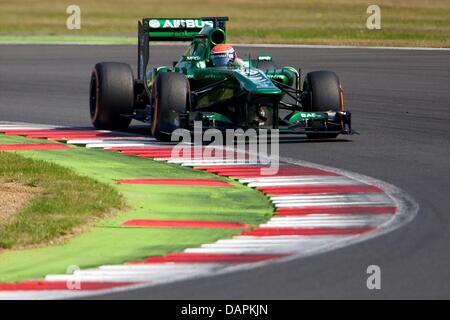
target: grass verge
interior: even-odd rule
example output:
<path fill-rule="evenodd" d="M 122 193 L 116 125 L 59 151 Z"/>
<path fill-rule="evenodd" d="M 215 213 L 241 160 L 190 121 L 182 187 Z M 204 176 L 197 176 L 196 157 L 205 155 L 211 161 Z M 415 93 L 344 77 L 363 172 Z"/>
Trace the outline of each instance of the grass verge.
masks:
<path fill-rule="evenodd" d="M 14 282 L 23 280 L 41 278 L 48 274 L 58 274 L 65 273 L 68 267 L 75 265 L 81 268 L 87 268 L 105 264 L 117 264 L 150 256 L 163 255 L 170 252 L 179 252 L 188 247 L 194 247 L 238 234 L 243 230 L 237 229 L 178 228 L 125 228 L 120 226 L 124 221 L 135 219 L 171 219 L 233 221 L 256 226 L 268 220 L 272 214 L 272 206 L 266 197 L 257 191 L 234 182 L 234 187 L 200 187 L 178 186 L 136 185 L 123 185 L 115 183 L 116 179 L 137 178 L 215 178 L 230 182 L 230 180 L 176 165 L 125 155 L 115 152 L 74 147 L 69 149 L 45 151 L 21 151 L 20 155 L 29 159 L 47 161 L 70 169 L 82 176 L 87 176 L 112 187 L 123 195 L 127 202 L 127 210 L 120 211 L 113 217 L 101 219 L 89 231 L 69 239 L 65 243 L 39 248 L 19 250 L 7 250 L 0 254 L 0 282 Z M 0 143 L 13 143 L 40 142 L 42 140 L 0 135 Z"/>
<path fill-rule="evenodd" d="M 59 238 L 72 235 L 80 229 L 96 219 L 104 217 L 113 210 L 123 207 L 123 200 L 114 188 L 87 177 L 78 175 L 73 171 L 55 164 L 44 161 L 25 158 L 17 154 L 5 152 L 0 152 L 0 184 L 17 183 L 39 189 L 38 194 L 31 199 L 27 205 L 16 213 L 10 222 L 0 225 L 0 249 L 4 249 L 58 242 Z"/>

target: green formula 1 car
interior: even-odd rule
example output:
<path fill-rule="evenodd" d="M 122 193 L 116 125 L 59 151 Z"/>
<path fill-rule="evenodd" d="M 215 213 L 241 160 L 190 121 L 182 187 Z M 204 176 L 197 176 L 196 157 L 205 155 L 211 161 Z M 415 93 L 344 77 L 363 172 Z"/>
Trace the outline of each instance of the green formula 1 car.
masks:
<path fill-rule="evenodd" d="M 127 129 L 132 119 L 150 123 L 152 135 L 159 140 L 170 140 L 172 131 L 181 128 L 193 131 L 194 121 L 201 121 L 203 129 L 213 128 L 220 129 L 279 129 L 281 133 L 304 133 L 310 138 L 333 138 L 342 133 L 351 133 L 351 114 L 344 110 L 342 87 L 336 74 L 330 71 L 319 71 L 307 73 L 302 81 L 301 71 L 289 66 L 277 67 L 271 56 L 260 56 L 255 59 L 238 59 L 232 47 L 226 44 L 226 17 L 206 17 L 199 19 L 144 18 L 138 25 L 138 75 L 135 79 L 129 64 L 110 62 L 97 63 L 92 73 L 90 91 L 90 112 L 93 125 L 100 129 Z M 180 59 L 171 66 L 162 66 L 148 71 L 150 41 L 190 41 L 190 45 Z"/>

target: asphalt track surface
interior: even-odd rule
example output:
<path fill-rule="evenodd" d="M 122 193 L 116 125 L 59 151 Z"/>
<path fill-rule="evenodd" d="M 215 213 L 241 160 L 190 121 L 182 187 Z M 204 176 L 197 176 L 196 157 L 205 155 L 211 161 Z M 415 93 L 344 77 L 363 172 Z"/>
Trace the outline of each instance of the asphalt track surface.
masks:
<path fill-rule="evenodd" d="M 257 299 L 340 298 L 450 298 L 450 60 L 450 51 L 378 50 L 369 49 L 255 48 L 236 47 L 241 56 L 272 53 L 279 65 L 294 65 L 308 71 L 326 69 L 335 70 L 343 82 L 348 110 L 352 111 L 354 128 L 361 134 L 336 141 L 282 143 L 280 156 L 314 162 L 364 174 L 398 186 L 414 198 L 420 205 L 419 213 L 413 221 L 400 229 L 372 240 L 323 254 L 268 266 L 263 268 L 235 273 L 106 295 L 101 298 L 150 299 Z M 99 61 L 123 61 L 136 65 L 136 48 L 132 46 L 100 46 L 0 45 L 0 120 L 78 126 L 90 126 L 88 111 L 89 76 L 92 66 Z M 160 46 L 151 48 L 151 63 L 155 65 L 169 65 L 183 52 L 183 47 Z M 382 273 L 382 290 L 368 290 L 366 286 L 366 268 L 370 265 L 379 265 Z"/>

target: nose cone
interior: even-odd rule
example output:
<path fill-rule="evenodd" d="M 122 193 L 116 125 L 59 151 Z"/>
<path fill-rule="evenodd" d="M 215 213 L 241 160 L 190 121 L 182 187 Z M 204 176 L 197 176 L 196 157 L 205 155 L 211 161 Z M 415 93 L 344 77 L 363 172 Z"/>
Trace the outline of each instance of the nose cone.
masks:
<path fill-rule="evenodd" d="M 255 94 L 260 94 L 281 95 L 282 91 L 277 87 L 273 83 L 261 70 L 251 68 L 249 69 L 239 69 L 233 71 L 235 77 L 241 84 L 244 89 L 250 93 Z"/>

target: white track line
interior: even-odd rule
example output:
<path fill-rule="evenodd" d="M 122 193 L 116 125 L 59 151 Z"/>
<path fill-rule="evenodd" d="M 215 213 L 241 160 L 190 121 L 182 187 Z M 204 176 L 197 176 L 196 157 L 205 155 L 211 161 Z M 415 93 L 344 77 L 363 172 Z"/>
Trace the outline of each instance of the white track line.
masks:
<path fill-rule="evenodd" d="M 96 144 L 117 143 L 138 143 L 155 142 L 155 139 L 151 138 L 146 138 L 139 136 L 137 137 L 130 137 L 122 138 L 118 137 L 91 139 L 70 139 L 65 142 L 68 144 L 84 145 L 91 144 Z"/>
<path fill-rule="evenodd" d="M 185 166 L 191 167 L 210 166 L 236 166 L 255 165 L 259 165 L 259 163 L 257 162 L 236 162 L 235 160 L 215 161 L 209 161 L 205 160 L 207 161 L 191 161 L 185 162 L 180 165 Z M 167 163 L 171 163 L 170 159 Z"/>
<path fill-rule="evenodd" d="M 8 131 L 25 130 L 34 131 L 43 130 L 47 130 L 58 129 L 58 127 L 38 127 L 20 126 L 11 126 L 9 127 L 1 126 L 2 129 Z"/>
<path fill-rule="evenodd" d="M 55 128 L 45 127 L 37 127 L 19 126 L 2 126 L 0 127 L 4 130 L 10 131 L 17 130 L 28 130 L 32 131 L 34 130 L 53 129 Z"/>
<path fill-rule="evenodd" d="M 289 243 L 293 241 L 304 241 L 317 240 L 322 239 L 320 240 L 327 241 L 334 240 L 336 237 L 336 235 L 319 235 L 312 238 L 310 236 L 302 235 L 293 235 L 271 236 L 255 236 L 241 235 L 237 235 L 230 239 L 221 239 L 214 242 L 216 244 L 225 243 L 229 244 L 234 243 L 253 243 L 255 242 L 263 244 L 266 243 Z"/>
<path fill-rule="evenodd" d="M 392 218 L 392 215 L 387 214 L 381 215 L 310 215 L 302 217 L 275 217 L 266 223 L 259 226 L 262 228 L 280 228 L 284 227 L 301 228 L 330 228 L 375 227 L 384 223 Z"/>
<path fill-rule="evenodd" d="M 166 162 L 174 164 L 187 165 L 191 163 L 208 163 L 206 164 L 215 163 L 227 163 L 232 162 L 249 163 L 244 160 L 237 158 L 232 159 L 226 158 L 225 157 L 221 158 L 213 156 L 209 157 L 204 156 L 196 157 L 195 158 L 195 154 L 192 158 L 181 156 L 179 157 L 175 156 L 168 158 L 155 158 L 158 159 L 165 160 Z"/>
<path fill-rule="evenodd" d="M 99 143 L 86 144 L 85 147 L 91 149 L 101 149 L 115 147 L 144 147 L 161 146 L 161 144 L 159 144 L 148 142 L 143 142 L 139 143 L 133 142 L 119 142 L 121 141 L 114 143 L 113 142 Z"/>
<path fill-rule="evenodd" d="M 325 176 L 299 176 L 281 177 L 281 175 L 278 179 L 274 178 L 268 178 L 246 179 L 239 179 L 239 182 L 246 184 L 250 187 L 271 187 L 278 186 L 276 187 L 291 186 L 308 186 L 331 185 L 339 185 L 343 186 L 354 185 L 362 185 L 362 183 L 345 177 Z M 253 181 L 255 182 L 248 182 Z"/>
<path fill-rule="evenodd" d="M 323 205 L 330 206 L 371 206 L 392 205 L 392 203 L 383 202 L 365 201 L 357 201 L 353 202 L 349 201 L 333 201 L 335 202 L 327 201 L 311 203 L 290 201 L 292 202 L 275 203 L 275 208 L 299 208 L 318 207 L 325 206 Z"/>
<path fill-rule="evenodd" d="M 298 202 L 324 202 L 347 201 L 365 201 L 382 202 L 391 203 L 390 198 L 385 195 L 381 193 L 347 193 L 345 194 L 323 194 L 289 195 L 283 195 L 271 196 L 269 197 L 272 202 L 276 203 L 291 202 L 291 201 Z"/>
<path fill-rule="evenodd" d="M 147 264 L 137 264 L 115 265 L 105 265 L 98 268 L 99 270 L 108 271 L 143 271 L 160 270 L 161 266 L 165 265 L 166 266 L 177 266 L 177 268 L 190 268 L 215 269 L 221 268 L 228 263 L 196 263 L 176 262 L 178 263 L 170 262 L 166 262 L 165 263 L 155 264 L 151 263 Z"/>
<path fill-rule="evenodd" d="M 60 299 L 71 298 L 82 297 L 86 296 L 86 291 L 68 290 L 31 290 L 27 291 L 0 291 L 0 300 L 41 300 Z M 91 292 L 92 295 L 96 293 Z"/>
<path fill-rule="evenodd" d="M 299 236 L 285 236 L 282 240 L 277 237 L 247 237 L 250 239 L 243 239 L 239 240 L 231 239 L 220 240 L 214 243 L 210 244 L 204 244 L 199 248 L 206 248 L 210 249 L 215 248 L 232 248 L 243 249 L 254 248 L 285 247 L 289 247 L 293 249 L 298 250 L 300 246 L 307 246 L 315 244 L 320 244 L 329 243 L 330 241 L 334 241 L 338 237 L 342 238 L 347 236 L 313 236 L 315 237 L 307 236 Z M 187 249 L 186 253 L 187 252 L 192 252 L 192 249 Z"/>
<path fill-rule="evenodd" d="M 184 251 L 188 253 L 217 254 L 275 254 L 292 254 L 300 252 L 306 252 L 327 246 L 334 242 L 346 240 L 350 238 L 350 236 L 339 236 L 327 236 L 326 238 L 313 236 L 307 237 L 310 239 L 300 239 L 295 237 L 289 242 L 283 242 L 261 243 L 256 242 L 243 244 L 238 243 L 234 244 L 211 244 L 209 245 L 205 244 L 198 248 L 189 248 Z"/>
<path fill-rule="evenodd" d="M 47 281 L 64 281 L 95 282 L 147 282 L 160 281 L 164 279 L 169 280 L 185 278 L 191 276 L 214 271 L 214 268 L 201 264 L 191 264 L 189 268 L 184 265 L 172 264 L 150 265 L 145 269 L 129 269 L 115 270 L 109 269 L 83 270 L 77 271 L 72 275 L 48 275 L 46 278 Z"/>
<path fill-rule="evenodd" d="M 20 122 L 0 121 L 0 128 L 4 129 L 13 128 L 36 128 L 40 129 L 45 128 L 59 128 L 62 126 L 43 124 L 36 124 L 21 122 Z"/>

